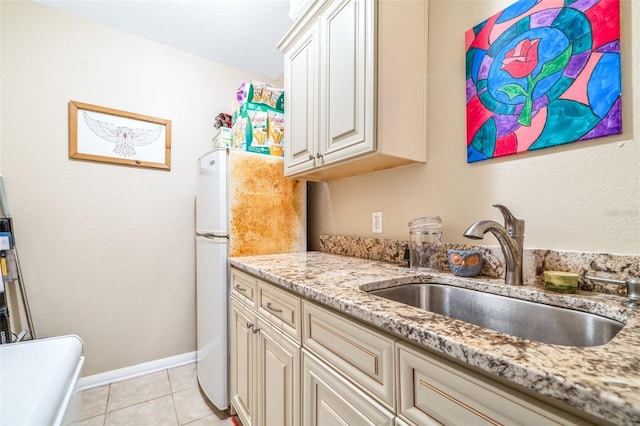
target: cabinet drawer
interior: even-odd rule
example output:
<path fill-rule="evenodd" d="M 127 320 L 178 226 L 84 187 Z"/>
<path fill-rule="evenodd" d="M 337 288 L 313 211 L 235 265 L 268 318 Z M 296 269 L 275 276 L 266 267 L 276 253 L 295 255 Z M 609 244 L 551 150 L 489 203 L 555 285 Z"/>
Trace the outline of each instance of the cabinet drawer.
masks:
<path fill-rule="evenodd" d="M 257 287 L 257 279 L 247 274 L 242 273 L 235 269 L 231 268 L 230 284 L 231 288 L 231 294 L 235 295 L 240 300 L 252 307 L 254 306 L 255 295 Z"/>
<path fill-rule="evenodd" d="M 258 311 L 261 315 L 269 320 L 283 332 L 300 344 L 301 339 L 300 325 L 301 309 L 301 303 L 300 298 L 266 283 L 258 280 L 257 301 L 257 307 Z"/>
<path fill-rule="evenodd" d="M 395 411 L 394 388 L 394 339 L 379 332 L 329 310 L 308 302 L 303 301 L 303 345 L 340 371 L 347 377 L 368 391 L 390 410 Z"/>
<path fill-rule="evenodd" d="M 557 425 L 588 424 L 583 421 L 543 403 L 535 400 L 522 393 L 485 378 L 472 371 L 403 343 L 397 343 L 399 372 L 398 377 L 398 415 L 413 424 L 422 425 L 509 425 L 519 424 L 540 425 Z"/>

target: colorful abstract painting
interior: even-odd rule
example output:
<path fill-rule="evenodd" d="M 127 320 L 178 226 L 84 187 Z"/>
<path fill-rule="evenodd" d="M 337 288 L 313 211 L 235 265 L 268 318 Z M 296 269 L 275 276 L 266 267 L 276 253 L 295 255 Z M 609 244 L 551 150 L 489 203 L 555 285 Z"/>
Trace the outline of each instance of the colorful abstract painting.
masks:
<path fill-rule="evenodd" d="M 521 0 L 466 32 L 467 163 L 560 145 L 622 132 L 621 105 L 620 40 L 619 0 Z"/>

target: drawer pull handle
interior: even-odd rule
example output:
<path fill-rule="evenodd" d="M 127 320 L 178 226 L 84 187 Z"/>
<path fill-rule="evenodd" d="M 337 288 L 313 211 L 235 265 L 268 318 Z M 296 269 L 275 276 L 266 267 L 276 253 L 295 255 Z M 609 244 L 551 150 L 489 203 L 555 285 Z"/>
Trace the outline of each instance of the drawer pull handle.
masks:
<path fill-rule="evenodd" d="M 240 285 L 236 285 L 235 284 L 234 289 L 240 292 L 246 292 L 247 290 L 247 289 L 240 286 Z"/>
<path fill-rule="evenodd" d="M 257 334 L 260 330 L 260 328 L 254 327 L 252 331 L 254 333 L 252 334 Z"/>
<path fill-rule="evenodd" d="M 267 302 L 266 307 L 270 310 L 277 313 L 282 313 L 283 311 L 282 309 L 273 307 L 271 303 L 272 302 Z"/>
<path fill-rule="evenodd" d="M 250 328 L 254 327 L 254 324 L 250 322 L 246 322 L 248 323 L 246 325 L 247 329 L 252 329 Z"/>

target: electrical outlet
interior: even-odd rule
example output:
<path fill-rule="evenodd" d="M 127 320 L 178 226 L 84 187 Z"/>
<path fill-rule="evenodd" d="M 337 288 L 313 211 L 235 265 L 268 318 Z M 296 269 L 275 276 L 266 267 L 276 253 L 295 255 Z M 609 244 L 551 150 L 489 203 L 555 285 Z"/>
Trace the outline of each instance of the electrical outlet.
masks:
<path fill-rule="evenodd" d="M 383 233 L 383 218 L 382 211 L 376 211 L 372 212 L 372 233 L 376 233 L 381 234 Z"/>

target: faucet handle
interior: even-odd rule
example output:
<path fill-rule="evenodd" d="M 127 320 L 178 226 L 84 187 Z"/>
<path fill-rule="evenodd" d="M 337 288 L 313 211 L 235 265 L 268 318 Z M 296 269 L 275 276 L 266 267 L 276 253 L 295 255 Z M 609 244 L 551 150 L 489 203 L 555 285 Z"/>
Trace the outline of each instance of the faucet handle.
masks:
<path fill-rule="evenodd" d="M 503 216 L 505 221 L 505 227 L 507 231 L 510 236 L 523 235 L 524 233 L 524 228 L 525 224 L 524 220 L 517 219 L 509 210 L 506 206 L 499 204 L 493 204 L 493 206 L 499 209 Z"/>

